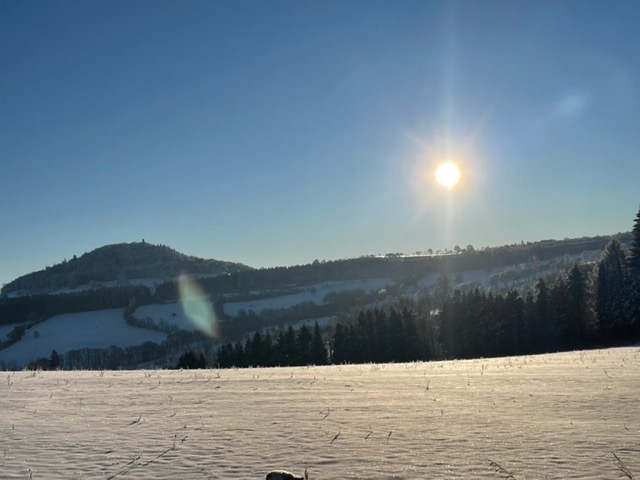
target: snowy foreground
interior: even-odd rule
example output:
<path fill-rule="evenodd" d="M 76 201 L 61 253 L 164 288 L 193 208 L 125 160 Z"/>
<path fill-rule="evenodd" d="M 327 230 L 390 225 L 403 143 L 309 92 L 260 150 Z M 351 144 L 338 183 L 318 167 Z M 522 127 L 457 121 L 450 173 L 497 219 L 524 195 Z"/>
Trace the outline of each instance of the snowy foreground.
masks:
<path fill-rule="evenodd" d="M 308 467 L 309 479 L 348 479 L 507 478 L 509 472 L 517 479 L 621 478 L 620 462 L 640 479 L 640 347 L 526 357 L 428 363 L 232 370 L 91 372 L 5 372 L 0 387 L 0 478 L 66 479 L 75 478 L 178 478 L 263 479 L 270 469 L 287 469 L 301 474 Z"/>

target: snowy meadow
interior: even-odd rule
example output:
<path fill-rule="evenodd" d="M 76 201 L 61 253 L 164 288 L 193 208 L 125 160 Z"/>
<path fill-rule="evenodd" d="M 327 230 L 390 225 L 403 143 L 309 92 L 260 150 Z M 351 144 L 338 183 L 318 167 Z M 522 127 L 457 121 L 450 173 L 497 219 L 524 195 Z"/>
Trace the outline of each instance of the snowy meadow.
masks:
<path fill-rule="evenodd" d="M 301 475 L 307 467 L 310 479 L 350 479 L 501 478 L 534 479 L 640 478 L 640 347 L 633 347 L 521 357 L 421 363 L 221 370 L 74 371 L 6 372 L 0 386 L 0 479 L 141 478 L 263 479 L 271 469 L 287 469 Z"/>

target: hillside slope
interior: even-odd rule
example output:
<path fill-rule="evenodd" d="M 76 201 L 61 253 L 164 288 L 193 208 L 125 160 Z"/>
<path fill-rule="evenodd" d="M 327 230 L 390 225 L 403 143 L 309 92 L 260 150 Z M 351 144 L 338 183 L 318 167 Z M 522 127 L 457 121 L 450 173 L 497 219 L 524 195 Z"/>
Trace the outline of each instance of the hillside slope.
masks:
<path fill-rule="evenodd" d="M 67 288 L 71 289 L 93 282 L 125 281 L 129 279 L 157 278 L 166 279 L 173 278 L 184 272 L 198 275 L 218 275 L 222 273 L 251 270 L 251 268 L 243 264 L 184 255 L 167 246 L 150 244 L 145 242 L 135 242 L 103 246 L 83 255 L 42 270 L 22 276 L 5 285 L 2 289 L 2 294 L 9 295 L 13 293 L 30 294 L 48 293 Z"/>

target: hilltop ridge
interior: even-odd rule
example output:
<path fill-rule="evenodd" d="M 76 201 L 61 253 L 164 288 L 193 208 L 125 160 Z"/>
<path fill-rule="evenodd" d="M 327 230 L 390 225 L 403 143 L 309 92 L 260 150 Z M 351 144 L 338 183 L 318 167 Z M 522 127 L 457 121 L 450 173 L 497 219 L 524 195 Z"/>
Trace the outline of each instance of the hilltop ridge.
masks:
<path fill-rule="evenodd" d="M 44 269 L 21 276 L 3 286 L 2 295 L 18 294 L 22 295 L 48 293 L 63 289 L 71 289 L 97 282 L 109 282 L 118 281 L 123 284 L 129 279 L 157 278 L 167 280 L 184 273 L 195 275 L 217 275 L 230 272 L 253 270 L 248 266 L 243 264 L 212 259 L 205 259 L 183 254 L 166 245 L 156 245 L 144 241 L 138 242 L 113 244 L 100 247 L 82 255 Z"/>

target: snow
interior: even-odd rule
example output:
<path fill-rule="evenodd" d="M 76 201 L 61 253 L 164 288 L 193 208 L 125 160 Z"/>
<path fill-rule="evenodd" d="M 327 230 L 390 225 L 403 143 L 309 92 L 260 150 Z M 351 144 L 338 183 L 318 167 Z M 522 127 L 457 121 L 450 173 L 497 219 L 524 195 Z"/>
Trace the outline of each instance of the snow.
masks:
<path fill-rule="evenodd" d="M 186 316 L 180 303 L 171 303 L 167 304 L 160 304 L 146 305 L 138 307 L 134 313 L 134 317 L 141 320 L 147 319 L 151 319 L 155 324 L 159 325 L 163 322 L 169 325 L 173 325 L 181 329 L 189 331 L 194 331 L 198 329 Z"/>
<path fill-rule="evenodd" d="M 73 349 L 90 348 L 107 348 L 112 345 L 123 347 L 139 345 L 147 341 L 152 341 L 159 344 L 166 339 L 166 334 L 159 332 L 138 328 L 127 325 L 123 316 L 124 309 L 111 309 L 91 312 L 57 315 L 29 329 L 20 341 L 5 349 L 0 351 L 0 363 L 15 364 L 19 366 L 23 366 L 36 359 L 49 356 L 54 349 L 61 354 Z"/>
<path fill-rule="evenodd" d="M 224 304 L 224 313 L 231 316 L 237 316 L 239 311 L 242 309 L 246 311 L 252 310 L 257 313 L 266 309 L 286 309 L 298 304 L 305 302 L 313 302 L 317 304 L 322 303 L 325 296 L 333 291 L 337 293 L 350 290 L 362 289 L 367 293 L 378 290 L 385 287 L 396 283 L 392 278 L 374 278 L 372 279 L 338 281 L 330 281 L 301 287 L 304 291 L 294 294 L 240 302 L 230 302 Z"/>
<path fill-rule="evenodd" d="M 640 395 L 640 347 L 522 357 L 425 363 L 225 370 L 66 372 L 9 372 L 0 384 L 2 412 L 2 478 L 147 478 L 164 479 L 189 478 L 263 479 L 269 470 L 284 469 L 301 475 L 307 467 L 310 480 L 395 479 L 494 479 L 508 476 L 496 471 L 496 464 L 516 478 L 614 479 L 622 476 L 613 452 L 636 477 L 640 474 Z"/>

